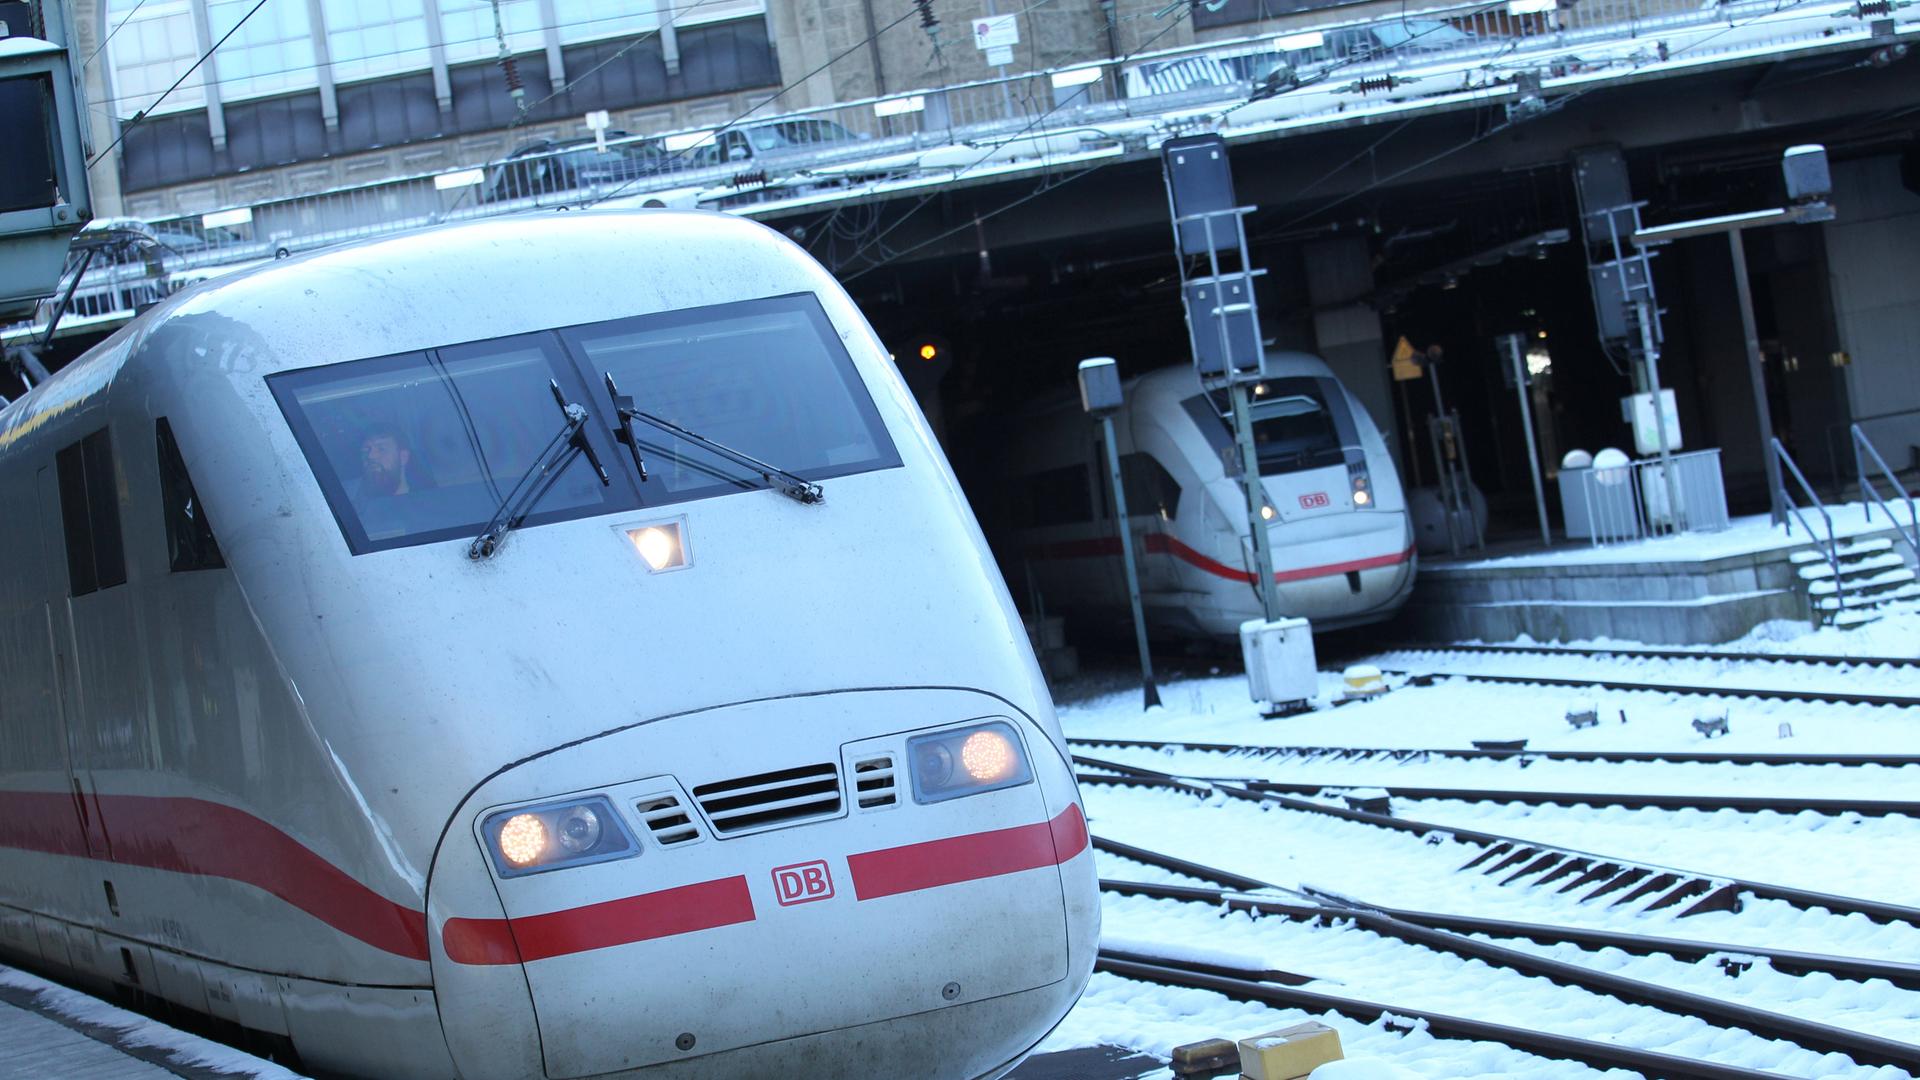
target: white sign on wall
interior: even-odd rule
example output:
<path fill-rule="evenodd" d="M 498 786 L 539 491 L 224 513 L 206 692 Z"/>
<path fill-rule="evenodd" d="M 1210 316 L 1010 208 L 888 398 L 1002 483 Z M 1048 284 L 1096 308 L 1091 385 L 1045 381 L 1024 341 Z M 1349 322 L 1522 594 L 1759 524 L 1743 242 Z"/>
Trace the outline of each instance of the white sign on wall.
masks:
<path fill-rule="evenodd" d="M 1009 47 L 1019 43 L 1018 15 L 990 15 L 974 19 L 972 25 L 976 47 L 983 51 L 998 47 Z"/>
<path fill-rule="evenodd" d="M 985 51 L 986 62 L 991 66 L 1005 66 L 1013 63 L 1013 48 L 1009 46 L 994 46 Z"/>

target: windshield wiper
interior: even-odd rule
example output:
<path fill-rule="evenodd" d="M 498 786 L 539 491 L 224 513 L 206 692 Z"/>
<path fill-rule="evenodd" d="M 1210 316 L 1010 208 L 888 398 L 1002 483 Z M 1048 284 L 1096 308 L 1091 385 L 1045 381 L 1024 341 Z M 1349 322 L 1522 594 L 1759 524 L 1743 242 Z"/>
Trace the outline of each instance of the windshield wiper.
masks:
<path fill-rule="evenodd" d="M 605 381 L 620 421 L 615 437 L 629 448 L 642 481 L 647 480 L 647 470 L 640 456 L 639 441 L 632 427 L 632 421 L 638 420 L 689 442 L 758 474 L 766 485 L 804 504 L 816 504 L 823 501 L 824 493 L 820 485 L 669 421 L 637 409 L 632 397 L 620 394 L 610 372 L 605 372 Z"/>
<path fill-rule="evenodd" d="M 584 454 L 604 487 L 610 485 L 610 476 L 599 460 L 586 434 L 585 425 L 590 415 L 582 405 L 567 402 L 556 381 L 550 380 L 551 393 L 564 418 L 564 425 L 537 457 L 528 470 L 505 497 L 481 534 L 469 545 L 468 558 L 476 560 L 492 557 L 509 531 L 519 525 L 577 454 Z"/>

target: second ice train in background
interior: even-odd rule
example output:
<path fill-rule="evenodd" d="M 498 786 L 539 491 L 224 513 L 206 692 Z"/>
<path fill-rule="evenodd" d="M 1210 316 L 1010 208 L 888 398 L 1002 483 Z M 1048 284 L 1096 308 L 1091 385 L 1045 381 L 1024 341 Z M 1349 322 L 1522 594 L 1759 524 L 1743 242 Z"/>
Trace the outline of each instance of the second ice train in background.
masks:
<path fill-rule="evenodd" d="M 1309 618 L 1316 628 L 1336 628 L 1383 620 L 1396 612 L 1411 590 L 1417 564 L 1410 518 L 1395 467 L 1374 422 L 1323 361 L 1305 353 L 1268 353 L 1268 379 L 1252 388 L 1254 433 L 1267 505 L 1260 510 L 1269 530 L 1283 613 Z M 1146 619 L 1157 637 L 1236 639 L 1241 622 L 1262 615 L 1254 583 L 1246 501 L 1224 395 L 1203 392 L 1191 366 L 1152 371 L 1127 385 L 1126 406 L 1115 418 Z M 1018 447 L 1011 513 L 1018 549 L 1048 610 L 1080 618 L 1124 618 L 1128 603 L 1103 446 L 1076 402 L 1049 411 L 1029 424 Z"/>

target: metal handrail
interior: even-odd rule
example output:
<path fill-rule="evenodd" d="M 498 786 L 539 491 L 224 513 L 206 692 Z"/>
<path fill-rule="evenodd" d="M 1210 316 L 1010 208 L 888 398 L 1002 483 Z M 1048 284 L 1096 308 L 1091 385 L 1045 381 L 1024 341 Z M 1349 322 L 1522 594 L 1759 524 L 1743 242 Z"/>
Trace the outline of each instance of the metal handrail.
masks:
<path fill-rule="evenodd" d="M 1914 555 L 1916 563 L 1920 563 L 1920 517 L 1915 517 L 1915 503 L 1912 496 L 1889 467 L 1875 446 L 1856 422 L 1850 428 L 1855 460 L 1856 471 L 1865 501 L 1866 518 L 1870 523 L 1873 506 L 1877 504 L 1893 526 L 1897 534 Z M 1909 525 L 1903 526 L 1892 513 L 1886 501 L 1879 494 L 1865 470 L 1862 450 L 1870 457 L 1886 481 L 1906 503 L 1909 511 Z"/>
<path fill-rule="evenodd" d="M 1837 548 L 1838 544 L 1831 515 L 1791 456 L 1777 437 L 1771 440 L 1771 451 L 1796 481 L 1826 523 L 1827 532 L 1822 551 L 1832 571 L 1836 598 L 1835 621 L 1846 609 L 1845 588 L 1842 578 Z M 1778 490 L 1781 501 L 1793 519 L 1798 520 L 1811 538 L 1818 541 L 1818 537 L 1783 481 Z M 1792 519 L 1785 525 L 1788 535 L 1792 536 Z M 1814 607 L 1816 619 L 1820 611 L 1816 601 Z"/>
<path fill-rule="evenodd" d="M 1840 473 L 1840 455 L 1836 438 L 1843 428 L 1855 427 L 1880 421 L 1920 416 L 1920 407 L 1858 417 L 1826 425 L 1822 431 L 1823 444 L 1827 455 L 1830 471 L 1837 486 L 1843 483 Z"/>

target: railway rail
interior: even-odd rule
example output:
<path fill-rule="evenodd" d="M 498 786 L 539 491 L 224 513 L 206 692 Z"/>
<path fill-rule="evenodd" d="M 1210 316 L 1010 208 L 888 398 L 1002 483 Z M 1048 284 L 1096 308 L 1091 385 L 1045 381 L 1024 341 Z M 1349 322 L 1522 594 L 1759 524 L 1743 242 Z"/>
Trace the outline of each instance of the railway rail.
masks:
<path fill-rule="evenodd" d="M 1641 682 L 1591 677 L 1574 678 L 1537 675 L 1515 675 L 1481 672 L 1451 671 L 1416 671 L 1382 668 L 1383 673 L 1406 678 L 1409 686 L 1424 687 L 1443 679 L 1454 678 L 1477 682 L 1675 694 L 1817 703 L 1899 707 L 1903 708 L 1920 706 L 1920 697 L 1832 690 L 1799 690 L 1780 688 L 1694 685 L 1690 684 Z"/>
<path fill-rule="evenodd" d="M 1360 788 L 1379 788 L 1392 797 L 1416 800 L 1448 800 L 1514 803 L 1529 805 L 1585 805 L 1643 809 L 1757 812 L 1882 815 L 1920 816 L 1920 801 L 1912 800 L 1763 795 L 1659 793 L 1436 787 L 1368 782 L 1281 781 L 1253 778 L 1176 774 L 1185 779 L 1240 784 L 1254 791 L 1307 796 L 1335 794 Z M 1232 754 L 1257 754 L 1265 748 L 1214 744 L 1205 751 Z M 1421 751 L 1385 751 L 1403 762 Z M 1069 740 L 1084 745 L 1118 745 L 1112 741 Z M 1516 754 L 1487 754 L 1492 758 L 1513 758 Z M 1162 744 L 1192 748 L 1191 744 Z"/>
<path fill-rule="evenodd" d="M 1529 760 L 1583 762 L 1653 762 L 1683 764 L 1889 766 L 1920 765 L 1920 755 L 1884 754 L 1779 754 L 1700 751 L 1566 750 L 1532 750 L 1516 744 L 1467 748 L 1453 747 L 1404 748 L 1297 745 L 1250 745 L 1204 742 L 1093 737 L 1076 737 L 1068 739 L 1069 744 L 1092 747 L 1105 746 L 1161 750 L 1175 749 L 1244 754 L 1269 758 L 1287 757 L 1365 760 L 1380 757 L 1404 760 L 1432 757 L 1469 760 Z"/>
<path fill-rule="evenodd" d="M 1418 918 L 1431 915 L 1379 907 L 1356 899 L 1287 889 L 1243 875 L 1096 836 L 1094 846 L 1108 853 L 1214 883 L 1216 888 L 1102 880 L 1102 891 L 1197 903 L 1302 921 L 1346 921 L 1386 937 L 1634 1003 L 1797 1044 L 1813 1051 L 1844 1053 L 1859 1063 L 1920 1071 L 1920 1046 L 1652 983 L 1514 949 L 1470 934 L 1499 935 L 1518 924 L 1449 915 L 1453 928 L 1424 924 Z M 1196 965 L 1179 960 L 1103 953 L 1101 961 L 1117 974 L 1129 974 L 1127 967 L 1160 967 L 1193 977 L 1245 983 L 1239 987 L 1204 986 L 1229 993 L 1286 982 L 1288 999 L 1255 998 L 1302 1008 L 1329 1009 L 1370 1022 L 1383 1012 L 1427 1018 L 1437 1036 L 1450 1029 L 1467 1038 L 1486 1038 L 1522 1049 L 1586 1061 L 1599 1067 L 1633 1068 L 1665 1076 L 1759 1075 L 1714 1063 L 1498 1025 L 1500 1034 L 1466 1034 L 1473 1022 L 1419 1010 L 1297 989 L 1301 976 L 1282 971 L 1278 980 L 1230 975 L 1216 964 Z M 1780 953 L 1784 962 L 1845 978 L 1871 978 L 1860 965 L 1873 963 L 1855 958 Z M 1584 1056 L 1616 1050 L 1663 1059 L 1631 1062 L 1616 1058 Z M 1646 954 L 1669 952 L 1658 939 L 1644 938 L 1631 950 Z M 1303 897 L 1308 903 L 1242 894 L 1248 888 Z M 1704 943 L 1682 942 L 1675 948 L 1704 956 L 1720 950 Z M 1533 926 L 1523 936 L 1586 933 L 1565 928 Z M 1609 934 L 1610 938 L 1634 941 L 1635 935 Z M 1737 949 L 1744 957 L 1761 955 L 1753 949 Z M 1557 1042 L 1547 1050 L 1542 1038 Z"/>
<path fill-rule="evenodd" d="M 1511 654 L 1545 656 L 1573 656 L 1599 658 L 1702 660 L 1739 662 L 1790 663 L 1846 667 L 1883 666 L 1920 668 L 1920 658 L 1884 656 L 1852 656 L 1825 654 L 1786 654 L 1687 649 L 1613 647 L 1533 646 L 1513 644 L 1470 644 L 1424 645 L 1409 644 L 1382 650 L 1383 653 L 1442 653 Z"/>
<path fill-rule="evenodd" d="M 1078 772 L 1082 784 L 1151 787 L 1209 797 L 1216 793 L 1235 799 L 1258 802 L 1416 835 L 1445 837 L 1479 848 L 1458 870 L 1478 870 L 1484 875 L 1504 874 L 1499 883 L 1539 888 L 1557 883 L 1559 894 L 1585 890 L 1582 900 L 1618 895 L 1612 906 L 1640 904 L 1639 911 L 1655 911 L 1687 903 L 1680 917 L 1716 910 L 1738 910 L 1743 896 L 1782 901 L 1798 907 L 1842 914 L 1857 913 L 1880 922 L 1902 922 L 1920 927 L 1920 908 L 1636 861 L 1474 829 L 1439 824 L 1316 801 L 1228 782 L 1200 782 L 1149 769 L 1077 755 L 1073 760 L 1083 768 L 1106 769 L 1109 773 Z"/>
<path fill-rule="evenodd" d="M 1335 1012 L 1369 1024 L 1387 1015 L 1404 1025 L 1406 1020 L 1419 1020 L 1434 1037 L 1493 1042 L 1545 1056 L 1579 1061 L 1601 1069 L 1621 1069 L 1678 1080 L 1773 1080 L 1774 1074 L 1512 1026 L 1495 1024 L 1441 1013 L 1338 996 L 1226 974 L 1173 960 L 1154 962 L 1117 956 L 1102 950 L 1095 970 L 1167 986 L 1210 990 L 1238 1000 L 1319 1012 Z"/>

